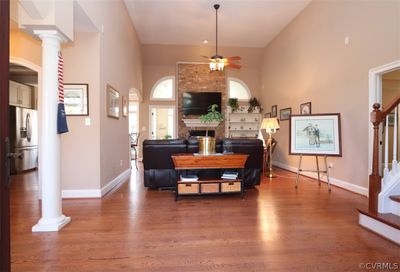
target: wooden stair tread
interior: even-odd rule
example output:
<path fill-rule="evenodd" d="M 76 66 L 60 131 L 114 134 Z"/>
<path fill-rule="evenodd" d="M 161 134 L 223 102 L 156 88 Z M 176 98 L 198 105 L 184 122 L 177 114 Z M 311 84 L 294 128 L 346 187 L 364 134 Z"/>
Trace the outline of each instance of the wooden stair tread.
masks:
<path fill-rule="evenodd" d="M 373 218 L 392 227 L 397 229 L 400 230 L 400 216 L 390 213 L 386 214 L 372 212 L 368 210 L 364 209 L 357 209 L 359 212 L 365 215 Z"/>
<path fill-rule="evenodd" d="M 394 201 L 396 202 L 400 202 L 400 195 L 393 195 L 395 196 L 390 196 L 389 198 Z"/>

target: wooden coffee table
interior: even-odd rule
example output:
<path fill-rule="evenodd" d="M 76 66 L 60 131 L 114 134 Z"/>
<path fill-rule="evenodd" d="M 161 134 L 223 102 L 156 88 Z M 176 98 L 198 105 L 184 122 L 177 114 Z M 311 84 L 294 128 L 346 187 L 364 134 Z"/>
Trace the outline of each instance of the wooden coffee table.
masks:
<path fill-rule="evenodd" d="M 242 198 L 244 198 L 244 184 L 243 180 L 244 176 L 244 169 L 246 161 L 249 155 L 236 153 L 232 154 L 197 155 L 189 153 L 183 153 L 181 154 L 175 154 L 171 156 L 176 170 L 178 170 L 178 179 L 176 183 L 175 200 L 177 200 L 178 196 L 187 195 L 224 194 L 240 193 Z M 200 169 L 233 169 L 240 170 L 239 173 L 238 179 L 232 180 L 223 179 L 207 178 L 195 181 L 184 181 L 180 180 L 180 174 L 185 170 L 198 170 Z"/>

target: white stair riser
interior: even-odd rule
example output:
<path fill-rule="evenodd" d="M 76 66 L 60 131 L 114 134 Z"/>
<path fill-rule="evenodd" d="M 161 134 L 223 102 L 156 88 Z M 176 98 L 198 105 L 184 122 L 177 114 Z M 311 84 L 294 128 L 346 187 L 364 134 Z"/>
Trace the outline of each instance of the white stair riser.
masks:
<path fill-rule="evenodd" d="M 400 230 L 397 229 L 385 224 L 366 215 L 360 213 L 359 216 L 359 224 L 364 227 L 388 239 L 394 242 L 399 245 L 400 245 Z"/>
<path fill-rule="evenodd" d="M 400 203 L 395 201 L 391 200 L 391 213 L 395 214 L 396 215 L 400 216 Z"/>
<path fill-rule="evenodd" d="M 395 195 L 400 195 L 400 180 L 399 175 L 395 176 L 393 176 L 391 172 L 384 178 L 385 180 L 386 186 L 382 186 L 382 190 L 379 194 L 378 199 L 378 212 L 381 213 L 394 213 L 392 207 L 392 203 L 393 201 L 388 197 Z"/>

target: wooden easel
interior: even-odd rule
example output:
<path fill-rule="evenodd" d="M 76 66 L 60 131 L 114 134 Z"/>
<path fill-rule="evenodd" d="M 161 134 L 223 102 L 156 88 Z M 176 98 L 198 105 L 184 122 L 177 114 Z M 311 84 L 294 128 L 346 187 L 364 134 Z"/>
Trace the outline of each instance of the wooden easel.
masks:
<path fill-rule="evenodd" d="M 295 186 L 296 190 L 298 188 L 298 184 L 300 173 L 301 172 L 313 172 L 318 174 L 318 184 L 320 187 L 321 183 L 320 174 L 322 173 L 326 174 L 327 177 L 328 191 L 331 191 L 331 187 L 329 175 L 329 170 L 327 162 L 327 157 L 325 154 L 324 158 L 325 166 L 325 170 L 320 170 L 319 165 L 318 157 L 317 155 L 315 156 L 316 160 L 316 162 L 317 170 L 307 170 L 301 169 L 302 158 L 303 156 L 301 153 L 300 155 L 298 167 L 296 178 L 296 182 Z"/>

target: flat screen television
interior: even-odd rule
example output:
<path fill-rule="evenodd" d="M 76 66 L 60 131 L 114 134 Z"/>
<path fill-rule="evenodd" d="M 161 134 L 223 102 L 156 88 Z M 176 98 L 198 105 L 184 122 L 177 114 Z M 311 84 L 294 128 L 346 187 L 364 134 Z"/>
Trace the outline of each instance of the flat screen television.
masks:
<path fill-rule="evenodd" d="M 217 92 L 184 92 L 183 97 L 183 115 L 202 115 L 208 113 L 208 107 L 213 104 L 217 104 L 218 106 L 217 110 L 221 113 L 221 93 Z"/>

